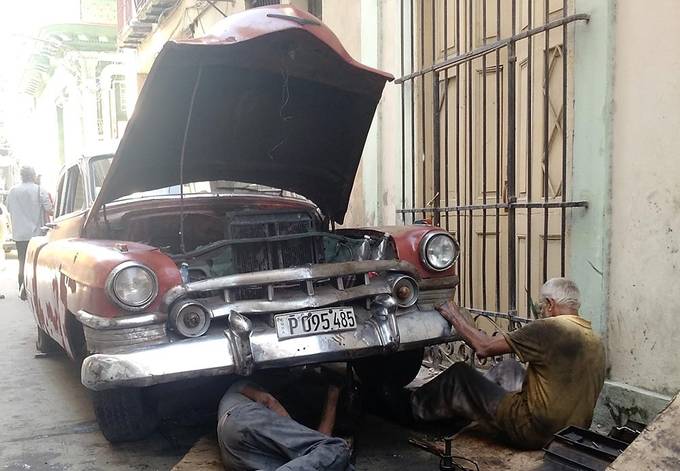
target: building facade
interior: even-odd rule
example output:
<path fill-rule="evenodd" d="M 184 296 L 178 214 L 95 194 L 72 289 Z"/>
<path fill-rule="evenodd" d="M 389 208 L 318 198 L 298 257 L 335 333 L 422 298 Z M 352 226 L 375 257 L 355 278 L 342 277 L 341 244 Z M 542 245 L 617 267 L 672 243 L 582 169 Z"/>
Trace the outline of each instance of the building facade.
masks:
<path fill-rule="evenodd" d="M 513 329 L 532 318 L 539 287 L 549 277 L 564 275 L 576 280 L 584 296 L 581 312 L 605 340 L 608 356 L 607 382 L 595 420 L 602 427 L 632 419 L 647 422 L 680 389 L 679 352 L 674 347 L 674 302 L 680 271 L 680 187 L 673 184 L 680 160 L 675 156 L 680 90 L 672 81 L 680 64 L 673 50 L 673 34 L 680 26 L 680 4 L 664 0 L 651 9 L 640 2 L 605 0 L 292 0 L 288 2 L 317 15 L 336 33 L 349 53 L 361 62 L 393 73 L 398 80 L 387 86 L 366 144 L 346 221 L 348 225 L 401 224 L 425 219 L 448 229 L 461 243 L 459 302 L 477 312 L 480 327 Z M 156 54 L 168 39 L 201 36 L 224 16 L 273 1 L 119 0 L 119 46 L 136 51 L 137 84 L 141 84 Z M 466 354 L 453 345 L 443 355 Z"/>
<path fill-rule="evenodd" d="M 54 187 L 60 168 L 86 154 L 112 152 L 127 123 L 128 116 L 136 97 L 136 76 L 127 65 L 129 53 L 119 51 L 116 42 L 116 2 L 109 0 L 89 0 L 80 2 L 80 15 L 71 23 L 47 25 L 35 34 L 20 84 L 22 105 L 14 119 L 23 134 L 14 136 L 15 153 L 22 163 L 33 165 L 44 178 L 44 185 Z"/>

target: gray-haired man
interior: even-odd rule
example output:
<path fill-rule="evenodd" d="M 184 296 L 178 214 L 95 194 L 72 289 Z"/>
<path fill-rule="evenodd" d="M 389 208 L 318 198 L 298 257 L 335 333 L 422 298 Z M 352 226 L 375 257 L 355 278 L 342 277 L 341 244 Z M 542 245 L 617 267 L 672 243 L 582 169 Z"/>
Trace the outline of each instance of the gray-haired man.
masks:
<path fill-rule="evenodd" d="M 553 278 L 543 285 L 540 292 L 541 318 L 515 331 L 496 336 L 490 336 L 475 327 L 466 311 L 450 301 L 439 308 L 440 312 L 475 351 L 478 357 L 483 358 L 514 352 L 520 361 L 528 363 L 521 391 L 513 392 L 506 390 L 465 363 L 456 363 L 443 373 L 416 391 L 410 398 L 414 418 L 422 420 L 437 420 L 460 417 L 479 422 L 495 431 L 516 446 L 523 448 L 540 448 L 559 430 L 569 424 L 589 428 L 596 402 L 604 382 L 605 358 L 603 345 L 588 321 L 579 316 L 580 298 L 579 290 L 572 281 L 564 278 Z"/>

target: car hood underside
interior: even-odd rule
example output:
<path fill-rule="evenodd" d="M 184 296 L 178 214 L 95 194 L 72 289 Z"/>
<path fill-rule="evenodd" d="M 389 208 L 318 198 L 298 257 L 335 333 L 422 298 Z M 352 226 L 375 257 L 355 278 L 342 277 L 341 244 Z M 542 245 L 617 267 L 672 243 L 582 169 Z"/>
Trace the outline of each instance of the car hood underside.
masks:
<path fill-rule="evenodd" d="M 391 76 L 359 64 L 350 57 L 330 30 L 312 16 L 291 7 L 257 8 L 222 20 L 212 34 L 200 39 L 167 43 L 158 56 L 141 91 L 134 113 L 122 138 L 110 170 L 94 205 L 93 214 L 104 204 L 131 193 L 196 181 L 228 180 L 262 184 L 295 192 L 311 199 L 334 221 L 343 222 L 366 137 L 385 83 Z"/>

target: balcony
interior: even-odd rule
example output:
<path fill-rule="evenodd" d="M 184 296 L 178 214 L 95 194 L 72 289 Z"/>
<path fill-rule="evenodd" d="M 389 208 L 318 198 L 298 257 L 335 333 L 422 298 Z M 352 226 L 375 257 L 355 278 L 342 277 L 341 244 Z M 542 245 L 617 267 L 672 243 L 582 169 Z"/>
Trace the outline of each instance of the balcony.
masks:
<path fill-rule="evenodd" d="M 161 20 L 162 14 L 177 4 L 177 0 L 117 0 L 118 22 L 118 43 L 121 48 L 132 48 L 136 49 L 152 32 L 154 28 Z"/>

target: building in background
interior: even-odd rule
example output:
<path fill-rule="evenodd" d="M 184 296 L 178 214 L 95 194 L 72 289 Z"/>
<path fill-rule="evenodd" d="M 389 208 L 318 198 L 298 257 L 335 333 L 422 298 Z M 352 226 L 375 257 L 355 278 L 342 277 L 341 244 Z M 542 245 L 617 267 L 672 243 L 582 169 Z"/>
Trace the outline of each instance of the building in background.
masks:
<path fill-rule="evenodd" d="M 680 66 L 674 46 L 674 32 L 680 30 L 680 3 L 664 0 L 651 8 L 642 2 L 617 2 L 613 0 L 292 0 L 288 1 L 317 15 L 334 31 L 354 59 L 394 74 L 399 80 L 387 86 L 367 140 L 346 219 L 348 225 L 401 224 L 427 218 L 456 234 L 462 244 L 458 301 L 481 314 L 480 325 L 491 326 L 485 319 L 495 320 L 502 328 L 513 328 L 532 317 L 531 306 L 544 279 L 564 274 L 576 280 L 583 293 L 582 313 L 607 342 L 608 378 L 595 419 L 602 427 L 632 419 L 647 422 L 680 388 L 680 352 L 673 343 L 680 327 L 674 318 L 680 267 L 680 188 L 677 184 L 680 92 L 677 82 Z M 118 0 L 119 46 L 135 51 L 139 85 L 166 40 L 201 36 L 224 16 L 275 1 Z"/>
<path fill-rule="evenodd" d="M 8 191 L 13 185 L 19 181 L 19 164 L 9 140 L 8 137 L 7 127 L 5 122 L 6 116 L 5 110 L 0 110 L 0 203 L 4 204 L 6 195 Z"/>
<path fill-rule="evenodd" d="M 53 187 L 60 168 L 85 154 L 113 151 L 125 127 L 136 96 L 136 84 L 134 71 L 129 65 L 129 54 L 118 50 L 116 30 L 116 0 L 79 0 L 78 16 L 73 22 L 47 25 L 32 36 L 28 57 L 20 83 L 21 103 L 13 117 L 20 132 L 12 137 L 16 156 L 22 163 L 34 165 L 45 178 L 44 184 Z"/>
<path fill-rule="evenodd" d="M 13 92 L 9 89 L 13 86 L 8 81 L 6 76 L 0 76 L 0 203 L 4 204 L 7 192 L 13 185 L 19 181 L 19 164 L 15 154 L 10 135 L 9 122 L 11 119 L 12 110 L 8 103 L 7 97 Z"/>
<path fill-rule="evenodd" d="M 166 42 L 171 39 L 184 39 L 203 36 L 217 22 L 226 16 L 251 8 L 282 3 L 289 4 L 310 12 L 318 17 L 322 16 L 322 0 L 217 0 L 118 0 L 118 43 L 122 50 L 131 50 L 136 52 L 136 68 L 138 76 L 138 86 L 142 85 L 156 56 Z"/>

